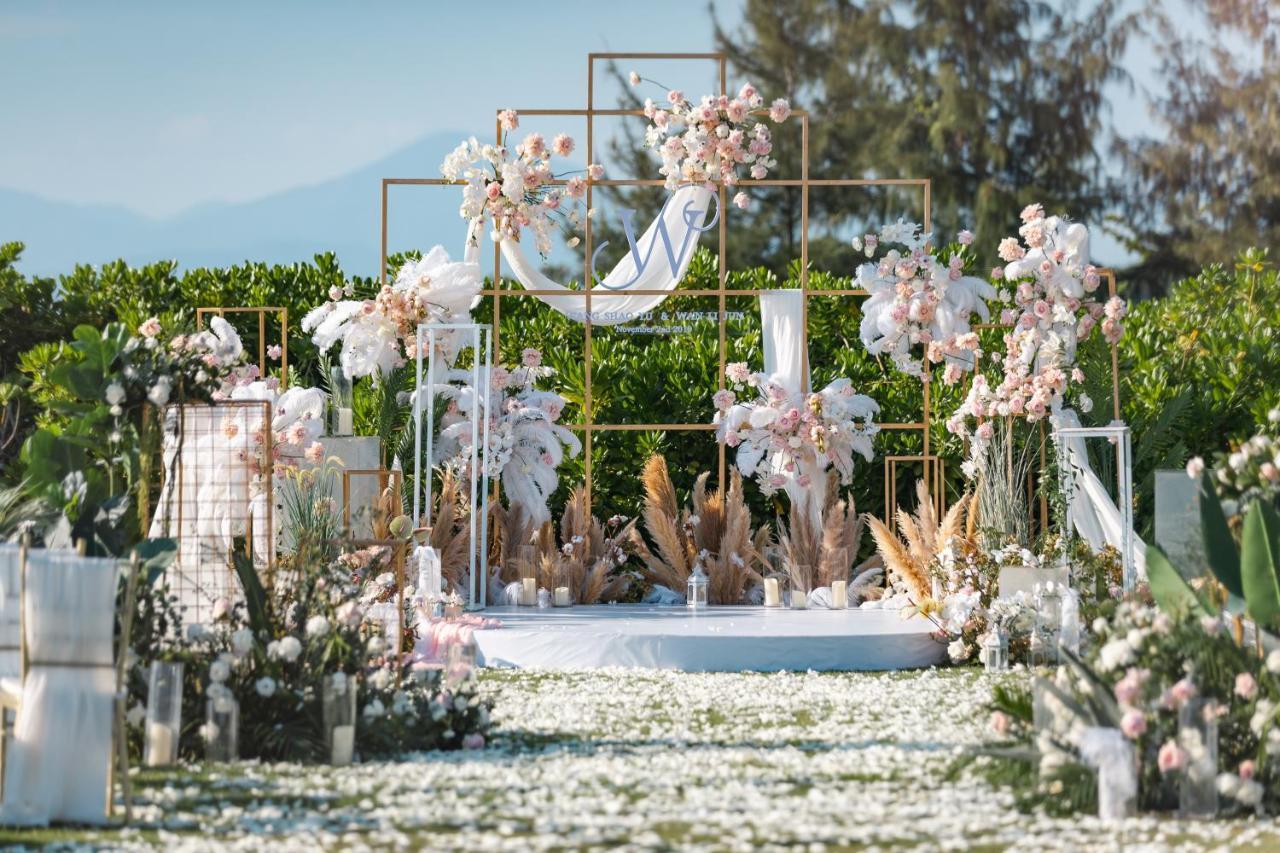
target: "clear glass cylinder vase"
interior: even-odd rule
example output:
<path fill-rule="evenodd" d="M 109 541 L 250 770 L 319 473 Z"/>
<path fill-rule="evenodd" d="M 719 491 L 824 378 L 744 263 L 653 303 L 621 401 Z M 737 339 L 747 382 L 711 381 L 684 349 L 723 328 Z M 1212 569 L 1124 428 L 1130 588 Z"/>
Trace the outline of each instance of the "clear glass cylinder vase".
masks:
<path fill-rule="evenodd" d="M 322 711 L 330 764 L 336 766 L 351 765 L 354 755 L 356 723 L 357 687 L 355 680 L 344 673 L 333 673 L 324 677 L 322 688 Z"/>
<path fill-rule="evenodd" d="M 236 762 L 239 758 L 238 748 L 239 704 L 232 695 L 220 695 L 215 698 L 209 698 L 206 703 L 206 720 L 204 733 L 206 761 L 220 763 Z"/>
<path fill-rule="evenodd" d="M 1185 755 L 1185 763 L 1179 781 L 1179 816 L 1183 818 L 1210 818 L 1216 815 L 1219 806 L 1217 786 L 1218 764 L 1218 737 L 1217 706 L 1215 702 L 1198 697 L 1186 701 L 1179 710 L 1177 745 Z"/>
<path fill-rule="evenodd" d="M 354 408 L 353 383 L 341 366 L 333 366 L 330 371 L 331 405 L 331 436 L 349 436 L 353 434 Z"/>
<path fill-rule="evenodd" d="M 143 761 L 146 766 L 161 766 L 177 762 L 181 727 L 183 675 L 183 664 L 179 662 L 152 661 L 149 676 Z"/>
<path fill-rule="evenodd" d="M 1036 591 L 1035 622 L 1031 639 L 1031 661 L 1033 666 L 1052 666 L 1059 664 L 1059 646 L 1061 631 L 1062 597 L 1061 591 L 1051 583 Z"/>

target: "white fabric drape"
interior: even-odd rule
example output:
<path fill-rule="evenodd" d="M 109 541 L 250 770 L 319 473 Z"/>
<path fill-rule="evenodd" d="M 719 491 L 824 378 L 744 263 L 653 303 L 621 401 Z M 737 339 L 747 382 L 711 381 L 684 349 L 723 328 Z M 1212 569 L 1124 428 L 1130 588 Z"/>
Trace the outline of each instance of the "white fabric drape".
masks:
<path fill-rule="evenodd" d="M 1122 516 L 1106 487 L 1091 467 L 1084 438 L 1070 436 L 1066 441 L 1066 450 L 1075 484 L 1068 496 L 1068 514 L 1074 527 L 1096 552 L 1108 544 L 1122 551 L 1124 535 Z M 1146 579 L 1145 545 L 1135 532 L 1132 537 L 1134 565 L 1137 579 Z M 1064 428 L 1077 428 L 1082 425 L 1077 413 L 1069 408 L 1064 408 L 1057 415 L 1058 425 Z"/>
<path fill-rule="evenodd" d="M 764 358 L 764 373 L 792 394 L 808 391 L 811 387 L 805 356 L 807 341 L 804 317 L 805 296 L 800 290 L 770 290 L 761 293 L 760 304 Z M 785 490 L 795 507 L 807 507 L 813 520 L 820 526 L 826 495 L 826 479 L 821 465 L 816 461 L 802 462 L 800 474 L 809 476 L 809 486 L 801 486 L 792 475 L 787 477 Z M 783 473 L 780 468 L 774 473 Z"/>
<path fill-rule="evenodd" d="M 112 559 L 81 557 L 71 552 L 35 550 L 28 554 L 25 613 L 29 665 L 16 722 L 13 744 L 5 765 L 5 801 L 0 811 L 0 822 L 40 826 L 52 821 L 102 823 L 105 819 L 108 771 L 112 750 L 112 724 L 115 693 L 113 634 L 119 563 Z"/>
<path fill-rule="evenodd" d="M 20 580 L 21 562 L 21 548 L 15 545 L 0 545 L 0 678 L 17 677 L 20 673 L 20 629 L 21 584 Z"/>
<path fill-rule="evenodd" d="M 591 321 L 593 325 L 616 325 L 630 321 L 660 305 L 668 294 L 626 296 L 628 290 L 674 290 L 684 275 L 697 246 L 700 233 L 712 226 L 704 224 L 711 209 L 715 194 L 701 186 L 680 187 L 669 199 L 660 215 L 636 241 L 636 250 L 645 264 L 637 276 L 636 254 L 629 250 L 599 284 L 592 288 L 593 300 Z M 567 295 L 536 295 L 538 299 L 565 315 L 582 322 L 586 319 L 583 291 L 570 288 L 546 277 L 525 254 L 521 242 L 503 239 L 500 244 L 502 254 L 516 278 L 526 289 L 563 292 Z M 478 223 L 471 223 L 464 260 L 473 261 L 478 258 Z M 678 261 L 674 272 L 667 250 Z M 659 223 L 665 228 L 669 241 L 663 239 Z"/>

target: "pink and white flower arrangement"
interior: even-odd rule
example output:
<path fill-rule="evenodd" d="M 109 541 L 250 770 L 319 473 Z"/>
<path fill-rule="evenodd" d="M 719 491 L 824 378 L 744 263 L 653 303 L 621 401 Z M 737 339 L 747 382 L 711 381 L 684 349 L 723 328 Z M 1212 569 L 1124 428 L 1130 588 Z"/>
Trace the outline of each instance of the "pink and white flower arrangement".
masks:
<path fill-rule="evenodd" d="M 878 262 L 863 264 L 858 270 L 855 284 L 867 290 L 871 297 L 863 304 L 863 317 L 860 328 L 861 341 L 872 355 L 888 354 L 899 371 L 914 376 L 924 376 L 927 364 L 947 362 L 942 380 L 950 385 L 958 381 L 964 370 L 972 369 L 980 354 L 978 336 L 969 325 L 975 313 L 984 321 L 991 319 L 985 300 L 996 297 L 996 289 L 984 280 L 963 274 L 974 258 L 964 247 L 972 242 L 972 234 L 963 230 L 954 245 L 936 253 L 929 251 L 930 235 L 919 225 L 901 220 L 881 228 L 879 233 L 853 239 L 853 247 L 872 258 L 879 247 L 892 245 Z"/>
<path fill-rule="evenodd" d="M 470 457 L 474 413 L 480 408 L 488 417 L 489 441 L 483 464 L 490 477 L 501 477 L 503 491 L 512 505 L 521 507 L 535 526 L 551 520 L 547 502 L 558 486 L 557 469 L 567 455 L 572 458 L 582 450 L 579 439 L 558 421 L 568 401 L 557 393 L 536 388 L 536 381 L 554 375 L 554 369 L 542 364 L 542 353 L 530 347 L 521 353 L 521 365 L 513 368 L 493 367 L 489 373 L 487 394 L 480 400 L 470 384 L 471 370 L 451 371 L 446 382 L 435 385 L 436 394 L 448 401 L 436 447 L 436 463 L 452 466 L 465 473 Z M 483 422 L 479 422 L 476 431 L 479 441 L 483 441 Z"/>
<path fill-rule="evenodd" d="M 744 171 L 752 180 L 763 180 L 777 164 L 771 156 L 773 145 L 769 128 L 764 119 L 780 124 L 790 116 L 791 109 L 787 99 L 777 99 L 766 109 L 763 94 L 747 82 L 736 95 L 705 95 L 696 104 L 678 90 L 669 90 L 662 107 L 649 98 L 644 103 L 644 113 L 650 122 L 645 134 L 645 146 L 656 150 L 662 158 L 660 173 L 665 177 L 667 190 L 672 191 L 684 184 L 702 185 L 712 191 L 719 185 L 730 187 L 738 184 Z M 733 200 L 739 208 L 746 208 L 750 201 L 744 193 L 738 193 Z"/>
<path fill-rule="evenodd" d="M 1076 360 L 1076 346 L 1100 326 L 1107 341 L 1114 344 L 1122 336 L 1125 304 L 1116 296 L 1104 303 L 1095 297 L 1102 280 L 1098 269 L 1089 262 L 1087 227 L 1058 216 L 1046 217 L 1042 206 L 1033 203 L 1021 212 L 1020 239 L 1008 236 L 1000 242 L 998 253 L 1006 265 L 993 271 L 993 277 L 1004 282 L 997 299 L 1012 306 L 1002 311 L 1001 322 L 1012 327 L 1004 336 L 1003 375 L 995 385 L 978 374 L 966 398 L 946 424 L 951 433 L 972 438 L 975 458 L 989 435 L 983 433 L 982 422 L 991 418 L 1015 416 L 1036 422 L 1059 410 L 1070 397 L 1083 412 L 1091 411 L 1093 403 L 1080 387 L 1086 379 Z"/>
<path fill-rule="evenodd" d="M 466 322 L 479 294 L 482 279 L 478 262 L 452 262 L 443 247 L 437 246 L 419 259 L 407 261 L 399 270 L 393 283 L 383 286 L 369 299 L 341 298 L 353 295 L 342 291 L 330 294 L 331 299 L 308 313 L 302 321 L 303 330 L 312 334 L 312 340 L 322 353 L 342 341 L 340 360 L 347 377 L 386 375 L 416 356 L 417 325 L 428 322 Z M 438 338 L 438 345 L 448 358 L 452 357 L 452 337 L 442 333 Z"/>
<path fill-rule="evenodd" d="M 519 126 L 519 117 L 514 110 L 504 110 L 500 116 L 503 138 L 503 145 L 480 144 L 474 137 L 462 143 L 442 162 L 441 171 L 447 179 L 465 182 L 459 215 L 473 225 L 467 236 L 472 246 L 478 238 L 480 224 L 487 220 L 494 243 L 507 239 L 519 241 L 524 230 L 529 229 L 538 252 L 545 257 L 551 251 L 551 237 L 559 221 L 570 231 L 580 230 L 582 223 L 586 181 L 578 174 L 563 180 L 569 172 L 556 173 L 552 166 L 552 156 L 568 157 L 575 148 L 575 141 L 565 133 L 557 134 L 549 144 L 540 133 L 529 133 L 512 149 L 508 143 L 508 134 Z M 586 169 L 591 181 L 603 178 L 603 167 L 593 163 Z"/>
<path fill-rule="evenodd" d="M 872 456 L 872 439 L 879 429 L 873 420 L 880 407 L 871 397 L 854 393 L 849 379 L 838 379 L 819 392 L 792 393 L 763 373 L 750 373 L 744 363 L 733 363 L 726 367 L 726 377 L 734 387 L 715 393 L 717 440 L 736 451 L 736 465 L 745 477 L 755 476 L 763 492 L 768 496 L 792 482 L 807 488 L 814 475 L 833 465 L 846 485 L 852 478 L 855 452 L 869 461 Z"/>

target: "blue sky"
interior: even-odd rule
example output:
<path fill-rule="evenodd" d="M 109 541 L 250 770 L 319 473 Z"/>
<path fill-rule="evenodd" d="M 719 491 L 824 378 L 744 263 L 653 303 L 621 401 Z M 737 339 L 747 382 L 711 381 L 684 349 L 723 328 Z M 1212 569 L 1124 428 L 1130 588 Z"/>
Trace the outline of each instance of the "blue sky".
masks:
<path fill-rule="evenodd" d="M 588 51 L 706 51 L 712 49 L 712 26 L 704 0 L 646 0 L 642 4 L 567 0 L 541 4 L 505 2 L 240 2 L 6 2 L 0 9 L 0 73 L 5 99 L 0 146 L 0 187 L 79 205 L 106 204 L 162 220 L 210 203 L 249 201 L 350 173 L 435 132 L 492 133 L 494 107 L 578 107 L 584 103 Z M 1117 89 L 1113 105 L 1115 120 L 1126 133 L 1149 127 L 1140 96 Z M 1150 58 L 1141 44 L 1129 52 L 1138 86 L 1151 85 Z M 740 0 L 715 3 L 721 21 L 736 26 L 741 16 Z M 692 91 L 711 89 L 711 74 L 668 81 Z M 435 175 L 437 163 L 423 163 L 419 176 Z M 598 98 L 606 104 L 613 100 L 607 89 Z"/>

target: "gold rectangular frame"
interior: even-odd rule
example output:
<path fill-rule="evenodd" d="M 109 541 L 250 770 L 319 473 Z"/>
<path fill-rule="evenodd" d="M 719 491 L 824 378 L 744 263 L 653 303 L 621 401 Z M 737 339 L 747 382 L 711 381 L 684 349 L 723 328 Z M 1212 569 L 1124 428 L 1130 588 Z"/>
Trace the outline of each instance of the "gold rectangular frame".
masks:
<path fill-rule="evenodd" d="M 222 316 L 228 313 L 254 313 L 258 315 L 259 342 L 258 365 L 261 376 L 265 378 L 268 374 L 268 367 L 266 355 L 266 318 L 268 314 L 275 314 L 279 316 L 281 333 L 280 390 L 285 390 L 288 386 L 288 309 L 284 307 L 232 307 L 205 306 L 196 308 L 196 330 L 203 329 L 204 315 L 211 314 Z"/>
<path fill-rule="evenodd" d="M 942 456 L 919 454 L 887 455 L 884 460 L 885 476 L 885 490 L 884 521 L 886 525 L 893 526 L 893 510 L 895 506 L 894 498 L 897 492 L 897 467 L 900 462 L 922 462 L 924 478 L 929 487 L 936 513 L 941 517 L 945 510 L 945 461 Z"/>
<path fill-rule="evenodd" d="M 351 528 L 351 481 L 353 477 L 378 477 L 378 494 L 380 494 L 391 487 L 398 496 L 403 490 L 403 477 L 402 472 L 391 469 L 375 468 L 377 469 L 342 469 L 342 507 L 343 529 L 349 533 Z"/>
<path fill-rule="evenodd" d="M 870 294 L 863 288 L 810 290 L 808 263 L 810 187 L 920 186 L 923 196 L 923 230 L 931 231 L 931 178 L 836 179 L 813 179 L 809 177 L 809 112 L 794 110 L 792 116 L 801 122 L 801 177 L 739 181 L 740 187 L 801 187 L 800 289 L 804 305 L 803 324 L 806 331 L 802 365 L 803 374 L 808 375 L 808 299 L 815 297 L 842 297 L 865 298 Z M 593 248 L 591 218 L 585 218 L 583 249 L 584 351 L 583 422 L 564 425 L 583 434 L 584 478 L 588 510 L 592 507 L 592 440 L 594 433 L 621 431 L 708 432 L 716 428 L 710 423 L 659 424 L 655 423 L 620 424 L 595 422 L 592 401 L 592 325 L 591 260 Z M 581 117 L 586 119 L 587 162 L 595 162 L 594 121 L 595 117 L 643 116 L 643 110 L 595 108 L 595 62 L 623 59 L 716 61 L 721 95 L 727 92 L 727 56 L 722 53 L 641 53 L 588 53 L 587 104 L 585 109 L 517 109 L 519 115 Z M 727 289 L 726 217 L 721 216 L 718 228 L 718 279 L 716 288 L 678 292 L 681 297 L 716 298 L 718 306 L 718 388 L 725 388 L 727 297 L 760 295 L 759 289 Z M 502 285 L 500 248 L 495 245 L 492 285 L 480 293 L 493 299 L 492 323 L 495 359 L 499 352 L 501 300 L 505 297 L 565 296 L 564 292 L 509 288 Z M 389 187 L 394 186 L 458 186 L 465 182 L 438 178 L 383 178 L 381 182 L 381 238 L 380 285 L 387 282 Z M 922 434 L 922 457 L 940 465 L 942 459 L 930 452 L 932 418 L 929 375 L 923 379 L 922 415 L 920 421 L 879 424 L 881 430 L 916 431 Z M 596 180 L 586 176 L 586 207 L 591 209 L 594 187 L 664 186 L 663 179 L 611 178 Z M 717 483 L 726 480 L 726 448 L 722 443 L 718 446 Z M 628 290 L 628 295 L 668 295 L 672 291 Z M 502 145 L 502 129 L 495 110 L 495 143 Z M 717 192 L 721 211 L 727 205 L 727 191 L 722 185 Z M 546 182 L 555 185 L 568 183 L 563 178 Z"/>

